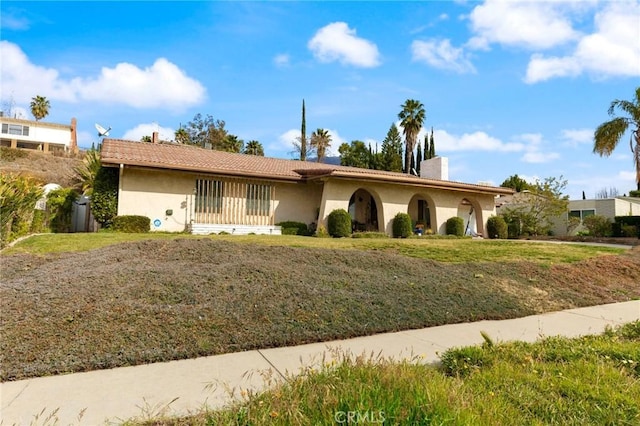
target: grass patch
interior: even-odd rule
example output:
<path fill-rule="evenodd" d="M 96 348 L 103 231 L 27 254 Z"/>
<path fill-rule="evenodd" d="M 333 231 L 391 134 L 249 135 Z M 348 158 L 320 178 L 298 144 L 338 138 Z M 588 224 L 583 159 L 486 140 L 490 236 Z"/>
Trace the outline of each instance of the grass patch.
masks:
<path fill-rule="evenodd" d="M 422 425 L 435 424 L 470 425 L 557 424 L 570 425 L 631 425 L 640 423 L 640 322 L 635 322 L 615 331 L 609 331 L 602 335 L 574 339 L 550 338 L 532 344 L 517 342 L 482 346 L 473 349 L 484 362 L 461 369 L 461 364 L 449 365 L 452 360 L 464 360 L 472 348 L 453 349 L 444 354 L 445 368 L 413 362 L 398 362 L 362 356 L 344 356 L 339 364 L 326 363 L 320 371 L 309 370 L 264 393 L 244 395 L 244 400 L 225 410 L 203 412 L 192 417 L 154 420 L 142 422 L 129 421 L 127 425 L 164 425 L 171 426 L 225 424 L 280 425 L 303 424 L 334 424 L 342 421 L 348 416 L 366 423 Z"/>
<path fill-rule="evenodd" d="M 556 263 L 571 263 L 607 254 L 622 254 L 625 249 L 584 245 L 569 245 L 534 243 L 527 243 L 519 241 L 507 241 L 440 238 L 401 239 L 381 238 L 379 234 L 372 233 L 355 238 L 317 238 L 288 235 L 277 236 L 257 235 L 237 236 L 229 235 L 195 236 L 186 234 L 158 233 L 131 234 L 107 232 L 98 233 L 46 234 L 31 237 L 4 251 L 4 255 L 20 253 L 42 255 L 51 253 L 80 252 L 122 243 L 148 240 L 203 239 L 274 246 L 312 248 L 332 250 L 348 250 L 387 251 L 411 257 L 451 263 L 515 261 L 525 260 L 549 265 Z"/>
<path fill-rule="evenodd" d="M 325 240 L 299 237 L 273 238 L 220 236 L 201 238 L 156 234 L 153 239 L 138 240 L 80 252 L 67 252 L 38 255 L 19 254 L 2 256 L 3 278 L 0 284 L 0 379 L 8 380 L 188 358 L 262 348 L 285 346 L 485 319 L 503 319 L 568 308 L 616 302 L 640 297 L 640 250 L 635 249 L 619 256 L 600 256 L 574 263 L 548 266 L 534 262 L 440 262 L 406 255 L 400 248 L 411 249 L 413 242 L 367 239 L 329 240 L 330 249 L 321 245 Z M 104 243 L 109 238 L 129 238 L 132 234 L 96 234 Z M 428 252 L 428 242 L 418 242 L 413 251 Z M 472 244 L 466 240 L 442 240 L 437 243 L 456 244 Z M 294 247 L 308 242 L 319 244 L 321 248 Z M 288 241 L 289 247 L 274 243 Z"/>

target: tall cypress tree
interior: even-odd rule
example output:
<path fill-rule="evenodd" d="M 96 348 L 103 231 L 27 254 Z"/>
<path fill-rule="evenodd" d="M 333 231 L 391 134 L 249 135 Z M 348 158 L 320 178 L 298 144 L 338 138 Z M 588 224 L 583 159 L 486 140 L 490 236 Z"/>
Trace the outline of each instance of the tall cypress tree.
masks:
<path fill-rule="evenodd" d="M 433 126 L 431 130 L 429 153 L 430 158 L 434 158 L 436 156 L 435 151 L 435 143 L 434 141 Z"/>
<path fill-rule="evenodd" d="M 422 145 L 421 141 L 418 141 L 417 152 L 416 171 L 419 176 L 420 174 L 420 164 L 423 159 Z M 426 146 L 425 148 L 425 153 L 426 151 Z"/>
<path fill-rule="evenodd" d="M 302 105 L 302 122 L 301 126 L 300 149 L 300 161 L 306 161 L 306 156 L 307 152 L 306 145 L 306 127 L 305 106 L 305 102 L 303 98 Z"/>

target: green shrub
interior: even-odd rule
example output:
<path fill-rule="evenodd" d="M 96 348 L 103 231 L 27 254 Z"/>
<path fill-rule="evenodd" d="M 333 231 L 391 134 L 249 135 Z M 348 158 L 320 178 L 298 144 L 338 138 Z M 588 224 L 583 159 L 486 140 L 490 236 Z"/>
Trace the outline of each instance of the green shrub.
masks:
<path fill-rule="evenodd" d="M 609 218 L 597 214 L 595 215 L 591 215 L 583 219 L 583 224 L 587 229 L 589 231 L 589 235 L 595 237 L 604 237 L 612 235 L 612 224 Z"/>
<path fill-rule="evenodd" d="M 307 224 L 302 222 L 292 221 L 285 221 L 274 224 L 277 226 L 280 226 L 282 229 L 282 235 L 299 235 L 306 236 L 310 235 Z"/>
<path fill-rule="evenodd" d="M 72 188 L 60 188 L 50 191 L 47 195 L 47 209 L 49 213 L 49 222 L 52 232 L 59 233 L 71 232 L 71 226 L 73 207 L 74 202 L 78 199 L 78 193 Z"/>
<path fill-rule="evenodd" d="M 508 227 L 503 217 L 499 216 L 490 216 L 487 222 L 487 231 L 489 238 L 494 239 L 504 239 L 508 237 Z"/>
<path fill-rule="evenodd" d="M 19 158 L 23 158 L 27 156 L 27 152 L 21 149 L 6 147 L 0 147 L 0 156 L 2 160 L 8 162 L 12 162 Z"/>
<path fill-rule="evenodd" d="M 33 218 L 31 224 L 30 233 L 42 233 L 48 231 L 46 224 L 46 218 L 47 216 L 45 210 L 35 210 L 33 214 Z"/>
<path fill-rule="evenodd" d="M 406 238 L 412 235 L 413 231 L 412 222 L 410 216 L 406 213 L 397 213 L 393 220 L 392 226 L 393 238 Z"/>
<path fill-rule="evenodd" d="M 118 168 L 111 168 L 101 167 L 98 171 L 95 178 L 93 191 L 91 197 L 91 209 L 95 219 L 103 227 L 109 227 L 117 213 L 118 183 Z"/>
<path fill-rule="evenodd" d="M 33 217 L 35 204 L 44 194 L 39 182 L 32 178 L 19 175 L 0 173 L 0 247 L 29 232 Z"/>
<path fill-rule="evenodd" d="M 639 197 L 640 199 L 640 190 L 633 190 L 629 192 L 629 197 Z"/>
<path fill-rule="evenodd" d="M 111 228 L 115 231 L 119 232 L 128 233 L 145 233 L 150 231 L 150 220 L 147 216 L 129 215 L 123 216 L 116 216 L 113 220 Z"/>
<path fill-rule="evenodd" d="M 316 230 L 314 236 L 320 238 L 329 238 L 330 236 L 327 230 L 323 225 L 319 225 Z"/>
<path fill-rule="evenodd" d="M 640 232 L 637 230 L 640 229 L 636 226 L 630 225 L 621 225 L 620 230 L 620 236 L 625 237 L 635 237 L 640 235 Z"/>
<path fill-rule="evenodd" d="M 347 211 L 343 209 L 338 209 L 331 212 L 328 217 L 328 233 L 333 237 L 339 238 L 342 237 L 349 237 L 352 232 L 352 222 L 351 217 Z"/>
<path fill-rule="evenodd" d="M 456 216 L 449 218 L 446 222 L 446 235 L 464 236 L 464 222 L 462 218 Z"/>

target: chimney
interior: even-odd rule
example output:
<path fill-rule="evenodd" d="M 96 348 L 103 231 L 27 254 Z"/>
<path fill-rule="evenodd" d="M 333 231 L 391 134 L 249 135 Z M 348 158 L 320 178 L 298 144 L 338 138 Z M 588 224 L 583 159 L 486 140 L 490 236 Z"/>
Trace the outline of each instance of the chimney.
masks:
<path fill-rule="evenodd" d="M 69 147 L 71 152 L 76 153 L 78 152 L 77 137 L 77 121 L 75 117 L 74 116 L 71 120 L 71 134 L 70 147 Z"/>
<path fill-rule="evenodd" d="M 159 139 L 158 135 L 159 135 L 157 131 L 156 131 L 152 133 L 152 143 L 155 144 L 159 143 Z"/>
<path fill-rule="evenodd" d="M 443 157 L 438 156 L 428 160 L 423 160 L 420 164 L 420 178 L 442 180 L 449 180 L 448 171 L 448 157 Z"/>

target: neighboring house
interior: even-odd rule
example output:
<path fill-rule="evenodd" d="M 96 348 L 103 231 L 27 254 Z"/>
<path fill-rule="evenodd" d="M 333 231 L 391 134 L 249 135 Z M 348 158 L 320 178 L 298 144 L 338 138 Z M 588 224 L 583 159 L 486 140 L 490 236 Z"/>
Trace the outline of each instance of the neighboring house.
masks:
<path fill-rule="evenodd" d="M 276 223 L 289 220 L 326 226 L 328 214 L 335 209 L 345 209 L 351 213 L 356 229 L 392 233 L 392 220 L 397 213 L 408 213 L 415 222 L 420 222 L 437 233 L 444 234 L 448 218 L 460 215 L 475 232 L 484 236 L 486 219 L 495 213 L 495 196 L 513 193 L 512 189 L 447 181 L 446 162 L 428 160 L 421 165 L 430 178 L 391 172 L 222 152 L 175 144 L 147 143 L 104 138 L 101 151 L 101 160 L 104 167 L 119 167 L 118 215 L 141 215 L 150 217 L 153 231 L 187 231 L 200 234 L 224 231 L 232 233 L 281 233 Z M 440 179 L 433 178 L 439 172 Z"/>
<path fill-rule="evenodd" d="M 8 117 L 0 116 L 0 146 L 15 148 L 40 150 L 46 152 L 58 152 L 77 151 L 77 123 L 75 118 L 72 118 L 70 125 L 52 123 L 12 118 Z"/>
<path fill-rule="evenodd" d="M 580 226 L 571 231 L 574 234 L 585 229 L 582 224 L 582 220 L 591 215 L 600 215 L 609 218 L 613 223 L 616 216 L 640 216 L 640 198 L 636 197 L 614 197 L 616 198 L 598 199 L 574 200 L 569 201 L 568 212 L 562 217 L 557 219 L 553 230 L 555 235 L 563 236 L 568 235 L 567 225 L 569 216 L 579 218 L 581 222 Z"/>

